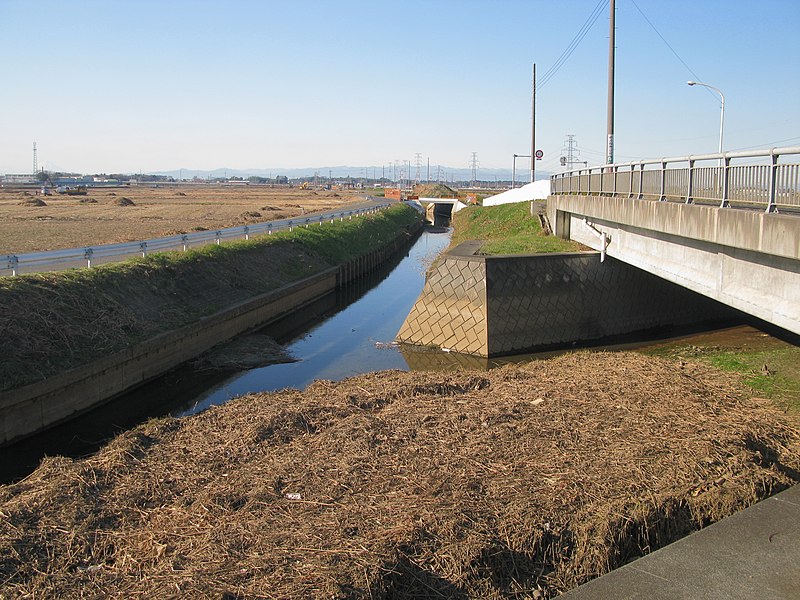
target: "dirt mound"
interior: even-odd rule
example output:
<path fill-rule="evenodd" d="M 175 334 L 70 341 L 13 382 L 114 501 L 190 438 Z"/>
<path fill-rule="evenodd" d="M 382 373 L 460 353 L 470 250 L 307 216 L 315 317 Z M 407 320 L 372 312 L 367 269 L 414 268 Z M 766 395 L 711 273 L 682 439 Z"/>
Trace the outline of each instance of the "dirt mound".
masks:
<path fill-rule="evenodd" d="M 42 207 L 47 206 L 45 202 L 39 198 L 30 198 L 23 200 L 18 203 L 19 206 Z"/>
<path fill-rule="evenodd" d="M 230 342 L 216 347 L 201 356 L 193 362 L 195 367 L 203 369 L 226 370 L 240 370 L 258 368 L 273 364 L 295 362 L 294 358 L 279 344 L 271 337 L 261 334 L 252 334 L 234 339 Z"/>
<path fill-rule="evenodd" d="M 186 193 L 182 192 L 177 192 L 176 194 L 177 196 L 186 197 L 187 195 Z"/>
<path fill-rule="evenodd" d="M 261 207 L 260 210 L 265 211 L 278 211 L 282 209 L 279 207 L 267 205 Z"/>
<path fill-rule="evenodd" d="M 108 204 L 122 207 L 131 206 L 136 206 L 136 204 L 130 199 L 126 197 L 119 197 Z"/>
<path fill-rule="evenodd" d="M 458 196 L 456 191 L 444 184 L 420 184 L 415 186 L 414 187 L 414 194 L 421 197 L 438 198 L 453 198 Z"/>
<path fill-rule="evenodd" d="M 106 195 L 113 197 L 117 196 L 118 195 L 114 192 L 110 192 Z"/>
<path fill-rule="evenodd" d="M 87 197 L 85 198 L 81 198 L 79 201 L 80 204 L 96 204 L 98 201 L 96 199 Z"/>
<path fill-rule="evenodd" d="M 98 596 L 163 597 L 400 598 L 441 597 L 469 598 L 550 597 L 792 484 L 798 479 L 800 433 L 760 400 L 748 400 L 729 375 L 705 367 L 624 353 L 580 353 L 524 366 L 455 374 L 386 372 L 349 379 L 341 383 L 317 382 L 305 390 L 246 396 L 187 419 L 158 419 L 120 436 L 95 456 L 76 461 L 53 457 L 22 482 L 0 488 L 0 582 L 10 596 L 75 597 L 90 589 Z"/>
<path fill-rule="evenodd" d="M 238 215 L 238 219 L 245 222 L 259 219 L 263 216 L 260 212 L 254 211 L 244 211 Z"/>

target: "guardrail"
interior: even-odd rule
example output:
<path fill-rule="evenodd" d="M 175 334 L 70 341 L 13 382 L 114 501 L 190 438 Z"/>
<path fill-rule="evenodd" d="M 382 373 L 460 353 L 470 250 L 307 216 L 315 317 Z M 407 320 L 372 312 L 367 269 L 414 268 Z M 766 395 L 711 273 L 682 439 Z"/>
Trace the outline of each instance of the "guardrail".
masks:
<path fill-rule="evenodd" d="M 0 276 L 15 276 L 19 274 L 63 270 L 74 268 L 86 268 L 159 252 L 172 251 L 185 251 L 192 247 L 196 247 L 239 239 L 248 239 L 252 236 L 269 235 L 276 231 L 314 225 L 357 217 L 388 208 L 391 204 L 386 203 L 373 206 L 298 217 L 235 227 L 162 237 L 141 241 L 21 254 L 8 254 L 0 265 Z"/>
<path fill-rule="evenodd" d="M 785 147 L 766 150 L 722 153 L 611 164 L 575 170 L 551 176 L 551 195 L 612 195 L 632 198 L 680 201 L 687 203 L 713 203 L 723 207 L 739 206 L 744 207 L 763 206 L 766 212 L 778 212 L 780 208 L 800 208 L 800 163 L 778 163 L 781 157 L 800 155 L 800 147 Z M 733 164 L 737 160 L 762 158 L 761 163 Z M 708 161 L 715 161 L 718 165 L 709 165 Z"/>

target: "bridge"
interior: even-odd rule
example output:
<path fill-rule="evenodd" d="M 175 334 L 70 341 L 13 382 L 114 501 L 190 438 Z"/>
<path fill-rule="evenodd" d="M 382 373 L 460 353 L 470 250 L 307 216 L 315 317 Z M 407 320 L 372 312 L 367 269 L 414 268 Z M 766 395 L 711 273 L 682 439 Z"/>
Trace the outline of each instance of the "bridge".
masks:
<path fill-rule="evenodd" d="M 602 260 L 608 255 L 794 333 L 800 335 L 800 163 L 800 146 L 749 152 L 736 152 L 651 160 L 578 169 L 553 176 L 546 210 L 555 234 L 600 251 Z"/>
<path fill-rule="evenodd" d="M 449 225 L 452 215 L 459 211 L 467 206 L 457 198 L 443 198 L 421 197 L 416 200 L 426 208 L 426 218 L 436 225 Z"/>

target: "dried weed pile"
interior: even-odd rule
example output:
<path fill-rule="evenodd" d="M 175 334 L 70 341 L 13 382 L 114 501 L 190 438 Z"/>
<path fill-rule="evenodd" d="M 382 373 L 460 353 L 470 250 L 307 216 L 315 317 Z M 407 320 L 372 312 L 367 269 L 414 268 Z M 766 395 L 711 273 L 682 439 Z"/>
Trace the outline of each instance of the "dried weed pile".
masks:
<path fill-rule="evenodd" d="M 47 206 L 46 202 L 38 198 L 29 198 L 16 203 L 20 206 L 37 207 L 42 207 Z"/>
<path fill-rule="evenodd" d="M 0 488 L 0 584 L 9 595 L 149 597 L 386 598 L 435 597 L 459 598 L 550 597 L 798 481 L 800 432 L 785 424 L 780 414 L 747 397 L 728 376 L 704 367 L 629 354 L 580 353 L 522 367 L 453 374 L 387 372 L 358 377 L 336 384 L 319 381 L 306 390 L 246 396 L 188 419 L 154 421 L 122 435 L 95 456 L 78 462 L 50 458 L 24 482 Z"/>
<path fill-rule="evenodd" d="M 458 196 L 457 191 L 444 184 L 419 184 L 414 187 L 414 193 L 419 196 L 433 198 L 454 198 Z"/>

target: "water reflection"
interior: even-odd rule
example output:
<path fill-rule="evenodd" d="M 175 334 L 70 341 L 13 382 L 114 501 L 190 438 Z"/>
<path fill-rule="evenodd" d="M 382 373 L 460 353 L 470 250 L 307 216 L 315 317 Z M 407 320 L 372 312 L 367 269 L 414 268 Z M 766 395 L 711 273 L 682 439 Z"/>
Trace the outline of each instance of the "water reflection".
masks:
<path fill-rule="evenodd" d="M 390 344 L 423 288 L 426 269 L 449 243 L 449 235 L 426 231 L 410 250 L 408 256 L 397 265 L 388 277 L 366 291 L 354 302 L 293 338 L 268 329 L 269 333 L 285 343 L 288 352 L 298 360 L 292 363 L 270 365 L 262 368 L 249 370 L 233 375 L 196 398 L 193 403 L 175 414 L 182 416 L 196 412 L 246 393 L 260 391 L 272 391 L 288 387 L 303 388 L 316 379 L 339 380 L 351 376 L 375 371 L 392 369 L 409 370 L 409 365 L 397 346 Z"/>

